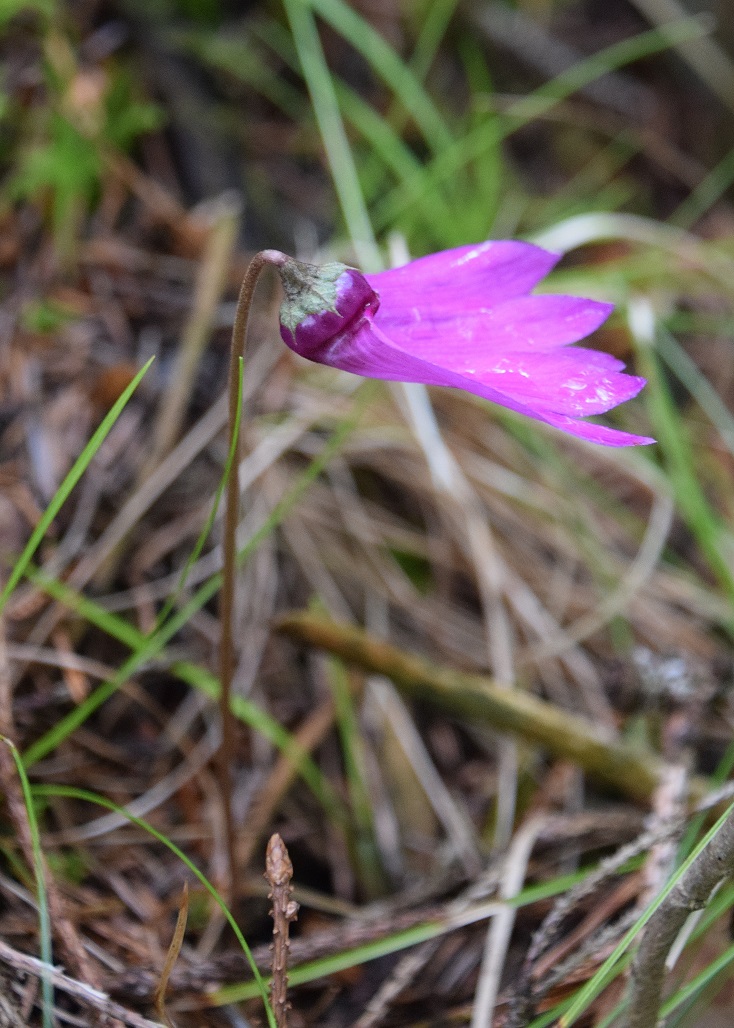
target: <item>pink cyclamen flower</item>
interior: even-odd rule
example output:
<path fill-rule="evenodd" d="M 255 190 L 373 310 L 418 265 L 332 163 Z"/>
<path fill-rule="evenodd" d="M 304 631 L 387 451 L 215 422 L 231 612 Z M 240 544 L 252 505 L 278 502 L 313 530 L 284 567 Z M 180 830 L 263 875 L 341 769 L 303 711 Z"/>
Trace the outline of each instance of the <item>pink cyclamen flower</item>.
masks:
<path fill-rule="evenodd" d="M 280 316 L 282 338 L 292 350 L 311 360 L 367 377 L 461 388 L 578 437 L 610 446 L 646 445 L 654 440 L 579 420 L 587 416 L 602 414 L 639 393 L 646 380 L 622 373 L 625 364 L 606 353 L 567 346 L 591 334 L 609 316 L 613 305 L 582 298 L 556 295 L 530 295 L 530 291 L 553 267 L 560 257 L 530 244 L 513 241 L 490 241 L 429 255 L 393 270 L 366 275 L 342 264 L 307 265 L 279 254 L 277 263 L 285 294 Z"/>

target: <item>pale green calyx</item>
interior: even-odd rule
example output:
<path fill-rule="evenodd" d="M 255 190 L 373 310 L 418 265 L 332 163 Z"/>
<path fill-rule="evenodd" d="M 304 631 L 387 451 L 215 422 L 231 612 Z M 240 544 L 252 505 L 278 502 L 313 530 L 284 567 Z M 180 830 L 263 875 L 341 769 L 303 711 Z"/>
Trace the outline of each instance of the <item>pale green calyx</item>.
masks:
<path fill-rule="evenodd" d="M 296 330 L 308 317 L 328 313 L 339 314 L 337 307 L 338 290 L 337 283 L 344 273 L 351 269 L 338 261 L 319 266 L 290 259 L 278 267 L 285 295 L 280 310 L 280 322 L 295 336 Z"/>

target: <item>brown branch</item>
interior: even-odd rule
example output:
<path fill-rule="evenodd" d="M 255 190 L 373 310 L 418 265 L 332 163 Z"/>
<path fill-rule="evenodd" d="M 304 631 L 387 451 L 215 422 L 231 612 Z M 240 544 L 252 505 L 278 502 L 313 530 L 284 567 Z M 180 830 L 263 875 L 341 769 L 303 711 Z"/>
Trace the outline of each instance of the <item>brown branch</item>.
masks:
<path fill-rule="evenodd" d="M 708 845 L 699 855 L 647 923 L 632 969 L 627 1018 L 624 1028 L 656 1028 L 666 969 L 666 956 L 690 914 L 705 907 L 715 886 L 734 872 L 734 814 L 732 812 Z"/>
<path fill-rule="evenodd" d="M 357 628 L 332 622 L 306 612 L 283 616 L 276 624 L 276 630 L 296 640 L 325 650 L 370 672 L 388 677 L 410 698 L 433 703 L 458 716 L 488 724 L 500 731 L 508 731 L 539 745 L 558 757 L 571 760 L 597 781 L 613 787 L 634 801 L 648 803 L 656 790 L 667 765 L 656 755 L 619 740 L 610 732 L 579 716 L 518 689 L 511 690 L 499 686 L 488 676 L 460 672 L 405 653 Z M 697 800 L 707 792 L 708 784 L 704 778 L 692 778 L 688 795 Z"/>

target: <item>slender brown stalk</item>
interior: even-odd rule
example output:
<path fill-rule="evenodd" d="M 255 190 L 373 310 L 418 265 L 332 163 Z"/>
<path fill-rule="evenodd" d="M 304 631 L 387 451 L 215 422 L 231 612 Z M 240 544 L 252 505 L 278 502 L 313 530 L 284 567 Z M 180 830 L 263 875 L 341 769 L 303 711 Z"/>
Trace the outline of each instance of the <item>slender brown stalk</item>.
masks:
<path fill-rule="evenodd" d="M 230 451 L 235 451 L 226 486 L 226 502 L 223 544 L 222 586 L 220 601 L 220 680 L 221 684 L 220 705 L 222 729 L 222 739 L 219 755 L 220 777 L 224 808 L 230 894 L 236 895 L 235 880 L 236 871 L 235 834 L 232 807 L 232 769 L 235 747 L 235 722 L 230 707 L 234 666 L 234 607 L 237 560 L 236 534 L 239 517 L 239 489 L 240 439 L 236 438 L 238 417 L 240 362 L 244 357 L 249 315 L 256 284 L 262 269 L 268 264 L 280 266 L 286 256 L 275 250 L 263 250 L 254 255 L 243 280 L 238 299 L 233 329 L 228 384 L 229 406 L 228 434 Z"/>

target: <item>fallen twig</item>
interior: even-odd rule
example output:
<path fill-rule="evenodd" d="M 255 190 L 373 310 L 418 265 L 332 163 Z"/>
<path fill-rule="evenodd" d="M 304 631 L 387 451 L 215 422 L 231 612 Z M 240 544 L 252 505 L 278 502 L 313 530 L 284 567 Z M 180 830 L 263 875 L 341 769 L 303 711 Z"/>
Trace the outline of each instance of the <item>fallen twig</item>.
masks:
<path fill-rule="evenodd" d="M 14 949 L 0 939 L 0 961 L 10 966 L 19 972 L 41 978 L 46 974 L 50 976 L 54 988 L 73 997 L 78 1001 L 100 1012 L 103 1016 L 114 1019 L 133 1028 L 164 1028 L 159 1022 L 153 1022 L 125 1008 L 109 998 L 107 994 L 84 983 L 69 977 L 58 968 L 46 965 L 39 959 Z"/>
<path fill-rule="evenodd" d="M 337 623 L 303 612 L 284 616 L 276 623 L 276 629 L 292 638 L 326 650 L 373 673 L 388 676 L 406 694 L 413 698 L 432 702 L 455 714 L 488 724 L 501 731 L 509 731 L 540 745 L 556 756 L 573 761 L 592 777 L 617 789 L 632 800 L 648 803 L 664 775 L 666 764 L 655 754 L 616 739 L 612 733 L 577 715 L 519 690 L 508 690 L 497 685 L 489 676 L 460 672 L 405 653 L 357 628 Z M 707 792 L 708 784 L 702 777 L 692 777 L 688 796 L 697 800 Z"/>

